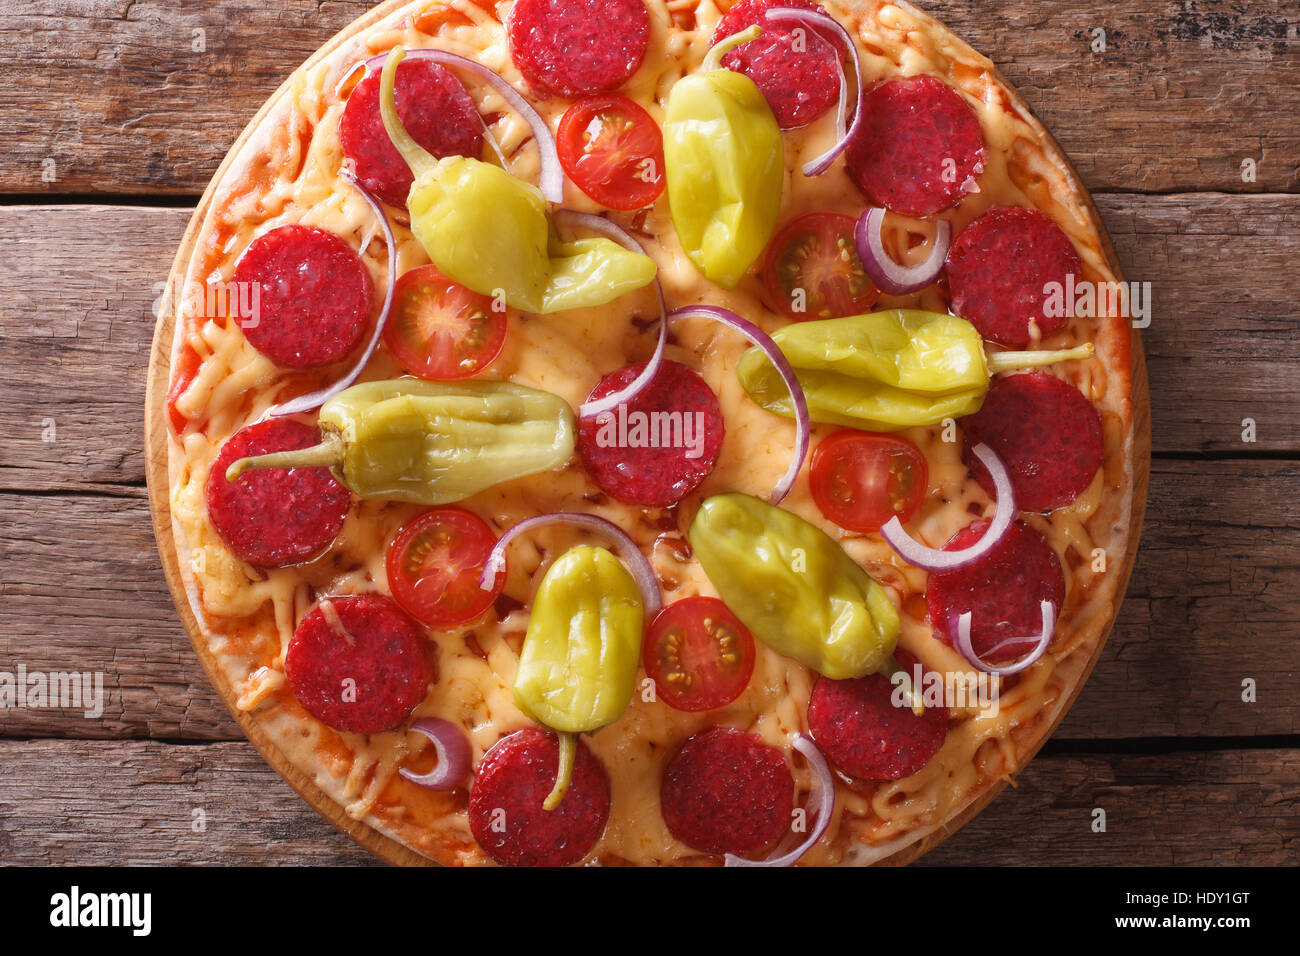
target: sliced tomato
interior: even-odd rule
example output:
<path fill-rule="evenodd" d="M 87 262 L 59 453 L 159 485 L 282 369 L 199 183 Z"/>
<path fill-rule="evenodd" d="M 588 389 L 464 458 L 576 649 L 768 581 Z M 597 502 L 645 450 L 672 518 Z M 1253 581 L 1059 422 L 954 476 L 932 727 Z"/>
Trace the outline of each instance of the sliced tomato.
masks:
<path fill-rule="evenodd" d="M 743 692 L 751 677 L 755 661 L 754 640 L 749 631 L 718 598 L 696 596 L 679 601 L 663 609 L 653 620 L 643 646 L 643 665 L 646 673 L 655 683 L 657 696 L 674 709 L 692 712 L 711 710 L 729 704 Z"/>
<path fill-rule="evenodd" d="M 498 597 L 504 585 L 505 575 L 499 573 L 492 589 L 484 590 L 478 586 L 484 563 L 498 539 L 484 521 L 465 509 L 451 507 L 433 509 L 422 513 L 401 527 L 389 545 L 386 566 L 390 590 L 394 598 L 405 611 L 432 628 L 448 628 L 470 623 L 482 616 Z"/>
<path fill-rule="evenodd" d="M 662 131 L 652 117 L 638 104 L 623 96 L 613 94 L 589 97 L 577 102 L 562 116 L 557 132 L 559 157 L 566 174 L 590 198 L 610 209 L 631 210 L 651 205 L 661 194 L 665 186 Z"/>
<path fill-rule="evenodd" d="M 877 302 L 880 293 L 864 269 L 858 255 L 854 233 L 857 221 L 852 216 L 831 212 L 815 212 L 799 216 L 787 223 L 770 242 L 765 257 L 762 274 L 769 305 L 793 320 L 829 319 L 865 313 Z"/>
<path fill-rule="evenodd" d="M 496 304 L 491 298 L 474 292 L 446 277 L 435 266 L 427 265 L 410 270 L 400 277 L 395 288 L 393 305 L 384 333 L 385 343 L 400 363 L 417 376 L 431 380 L 452 380 L 470 377 L 484 370 L 497 358 L 503 348 L 508 324 L 507 310 L 494 308 Z"/>
<path fill-rule="evenodd" d="M 825 517 L 847 530 L 865 533 L 877 531 L 895 515 L 904 523 L 913 516 L 927 493 L 928 471 L 925 456 L 915 444 L 899 436 L 846 429 L 832 434 L 817 445 L 811 459 L 810 485 L 814 500 Z"/>

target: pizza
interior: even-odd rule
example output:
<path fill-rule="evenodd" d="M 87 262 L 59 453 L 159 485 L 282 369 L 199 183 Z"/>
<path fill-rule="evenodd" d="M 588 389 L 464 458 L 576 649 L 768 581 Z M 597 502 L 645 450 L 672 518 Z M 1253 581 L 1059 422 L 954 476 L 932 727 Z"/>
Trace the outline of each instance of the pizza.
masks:
<path fill-rule="evenodd" d="M 1068 161 L 988 61 L 907 3 L 792 0 L 419 0 L 382 4 L 298 69 L 255 119 L 214 179 L 178 257 L 160 327 L 150 426 L 157 528 L 179 608 L 211 677 L 252 739 L 295 786 L 352 834 L 379 834 L 391 858 L 461 865 L 836 865 L 907 859 L 963 822 L 1026 764 L 1077 694 L 1115 617 L 1135 547 L 1144 464 L 1136 448 L 1135 350 L 1108 241 Z"/>

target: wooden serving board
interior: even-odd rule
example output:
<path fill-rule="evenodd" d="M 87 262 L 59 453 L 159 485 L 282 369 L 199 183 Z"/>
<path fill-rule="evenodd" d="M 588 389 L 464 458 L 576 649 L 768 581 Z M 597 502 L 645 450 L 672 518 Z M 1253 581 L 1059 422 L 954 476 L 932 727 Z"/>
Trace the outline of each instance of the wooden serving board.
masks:
<path fill-rule="evenodd" d="M 182 574 L 172 523 L 168 465 L 168 423 L 165 409 L 176 317 L 172 307 L 177 297 L 170 293 L 183 281 L 218 185 L 237 155 L 282 97 L 288 95 L 290 84 L 287 79 L 264 105 L 231 147 L 194 212 L 174 258 L 152 340 L 147 376 L 145 432 L 146 474 L 151 518 L 165 576 L 176 610 L 207 675 L 236 722 L 269 765 L 324 818 L 382 860 L 396 865 L 433 865 L 432 861 L 360 820 L 355 819 L 288 760 L 261 729 L 251 714 L 235 707 L 236 696 L 221 675 L 202 628 L 191 607 Z M 1146 503 L 1151 457 L 1150 402 L 1145 360 L 1139 335 L 1134 331 L 1132 349 L 1132 500 L 1128 547 L 1118 570 L 1119 581 L 1113 604 L 1114 611 L 1069 698 L 1032 747 L 1022 766 L 1030 761 L 1063 720 L 1100 657 L 1120 610 L 1136 558 Z M 879 862 L 883 865 L 905 865 L 933 849 L 981 812 L 1006 786 L 1006 778 L 997 782 L 932 832 Z M 364 31 L 407 4 L 410 0 L 386 0 L 335 35 L 302 65 L 303 70 L 314 65 Z M 992 73 L 1011 92 L 1015 107 L 1030 119 L 1052 157 L 1068 169 L 1079 195 L 1088 196 L 1071 163 L 1013 85 L 996 68 Z M 1101 238 L 1106 259 L 1117 280 L 1125 280 L 1108 233 L 1090 197 L 1087 203 L 1091 225 Z M 899 5 L 926 16 L 900 0 Z"/>

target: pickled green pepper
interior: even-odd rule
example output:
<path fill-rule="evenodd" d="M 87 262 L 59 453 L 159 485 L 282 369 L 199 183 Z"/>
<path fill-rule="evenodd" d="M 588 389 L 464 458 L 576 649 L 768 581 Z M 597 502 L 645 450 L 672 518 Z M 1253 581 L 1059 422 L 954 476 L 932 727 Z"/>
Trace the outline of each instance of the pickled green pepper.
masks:
<path fill-rule="evenodd" d="M 549 219 L 547 202 L 538 189 L 494 165 L 460 155 L 436 159 L 411 137 L 398 116 L 393 95 L 396 70 L 406 51 L 398 46 L 387 57 L 381 79 L 381 112 L 389 137 L 416 177 L 407 199 L 412 231 L 440 272 L 476 292 L 490 297 L 502 296 L 508 305 L 527 312 L 544 313 L 601 305 L 651 282 L 656 274 L 655 261 L 601 236 L 562 243 Z"/>
<path fill-rule="evenodd" d="M 318 416 L 323 441 L 315 447 L 239 459 L 226 472 L 230 481 L 251 469 L 328 466 L 344 486 L 360 497 L 435 505 L 457 502 L 501 482 L 556 468 L 568 461 L 574 450 L 575 420 L 567 402 L 548 392 L 506 382 L 474 381 L 443 384 L 410 378 L 362 383 L 345 390 L 322 405 Z"/>
<path fill-rule="evenodd" d="M 560 766 L 555 787 L 545 804 L 547 810 L 559 805 L 571 779 L 577 733 L 593 731 L 617 720 L 630 703 L 640 660 L 645 612 L 636 582 L 618 559 L 606 549 L 581 545 L 565 552 L 549 568 L 535 595 L 513 687 L 515 702 L 526 714 L 560 734 Z"/>
<path fill-rule="evenodd" d="M 719 42 L 708 53 L 700 70 L 677 81 L 669 92 L 663 126 L 665 172 L 670 211 L 679 239 L 688 257 L 708 279 L 731 290 L 762 253 L 776 228 L 785 176 L 783 144 L 780 129 L 768 103 L 756 84 L 748 77 L 721 67 L 721 57 L 735 46 L 753 40 L 761 31 L 756 25 Z"/>
<path fill-rule="evenodd" d="M 688 530 L 688 539 L 717 594 L 756 637 L 777 651 L 832 679 L 857 678 L 889 667 L 900 627 L 898 614 L 885 589 L 848 556 L 836 541 L 798 516 L 745 494 L 729 493 L 706 498 Z"/>
<path fill-rule="evenodd" d="M 805 393 L 811 420 L 875 431 L 893 431 L 969 415 L 980 409 L 994 373 L 1090 357 L 1096 352 L 1090 343 L 1068 350 L 985 353 L 982 337 L 970 322 L 951 315 L 900 309 L 834 319 L 794 323 L 774 333 L 773 339 L 792 365 Z M 749 349 L 737 365 L 737 376 L 750 398 L 770 411 L 793 418 L 790 394 L 772 364 L 759 349 Z"/>

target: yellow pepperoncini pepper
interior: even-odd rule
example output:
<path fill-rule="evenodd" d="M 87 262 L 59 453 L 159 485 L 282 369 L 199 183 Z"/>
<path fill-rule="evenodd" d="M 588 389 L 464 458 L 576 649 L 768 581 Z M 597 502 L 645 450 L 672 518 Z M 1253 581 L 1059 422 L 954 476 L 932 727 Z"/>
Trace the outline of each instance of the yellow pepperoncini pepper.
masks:
<path fill-rule="evenodd" d="M 561 243 L 549 218 L 546 200 L 538 189 L 494 165 L 459 155 L 436 159 L 411 137 L 398 116 L 394 96 L 395 71 L 406 53 L 398 46 L 387 57 L 381 79 L 381 112 L 389 137 L 416 177 L 407 199 L 412 231 L 439 271 L 479 294 L 503 297 L 508 305 L 528 312 L 545 313 L 601 305 L 653 281 L 656 273 L 655 261 L 601 236 Z"/>
<path fill-rule="evenodd" d="M 969 415 L 980 409 L 994 373 L 1090 357 L 1096 352 L 1090 342 L 1070 350 L 985 353 L 982 336 L 969 321 L 950 315 L 901 309 L 835 319 L 795 323 L 776 332 L 772 338 L 790 362 L 802 386 L 812 421 L 878 431 L 893 431 Z M 737 376 L 750 398 L 770 411 L 793 418 L 790 394 L 774 367 L 759 349 L 749 349 L 737 365 Z"/>
<path fill-rule="evenodd" d="M 340 482 L 360 497 L 437 505 L 459 501 L 501 482 L 559 467 L 569 460 L 574 450 L 575 422 L 573 412 L 562 398 L 543 391 L 506 382 L 476 382 L 438 383 L 408 378 L 364 383 L 350 387 L 325 403 L 318 413 L 323 442 L 311 448 L 267 454 L 235 461 L 226 473 L 231 481 L 250 469 L 329 466 Z"/>
<path fill-rule="evenodd" d="M 536 592 L 514 682 L 514 701 L 527 715 L 560 733 L 560 766 L 555 787 L 545 803 L 546 810 L 558 806 L 568 788 L 572 775 L 577 733 L 593 731 L 618 720 L 630 702 L 640 661 L 644 611 L 639 591 L 633 577 L 607 549 L 581 545 L 566 552 L 551 565 Z"/>
<path fill-rule="evenodd" d="M 706 498 L 688 530 L 688 540 L 718 595 L 756 637 L 775 650 L 832 679 L 856 678 L 895 666 L 891 658 L 900 628 L 899 616 L 885 589 L 850 558 L 836 541 L 798 516 L 745 494 L 729 493 Z"/>
<path fill-rule="evenodd" d="M 665 169 L 670 210 L 676 231 L 686 254 L 707 278 L 727 289 L 733 289 L 766 247 L 778 222 L 785 171 L 781 131 L 763 94 L 749 77 L 720 67 L 722 56 L 735 46 L 752 40 L 762 31 L 755 26 L 721 41 L 708 52 L 700 71 L 680 79 L 669 92 L 663 126 Z"/>

